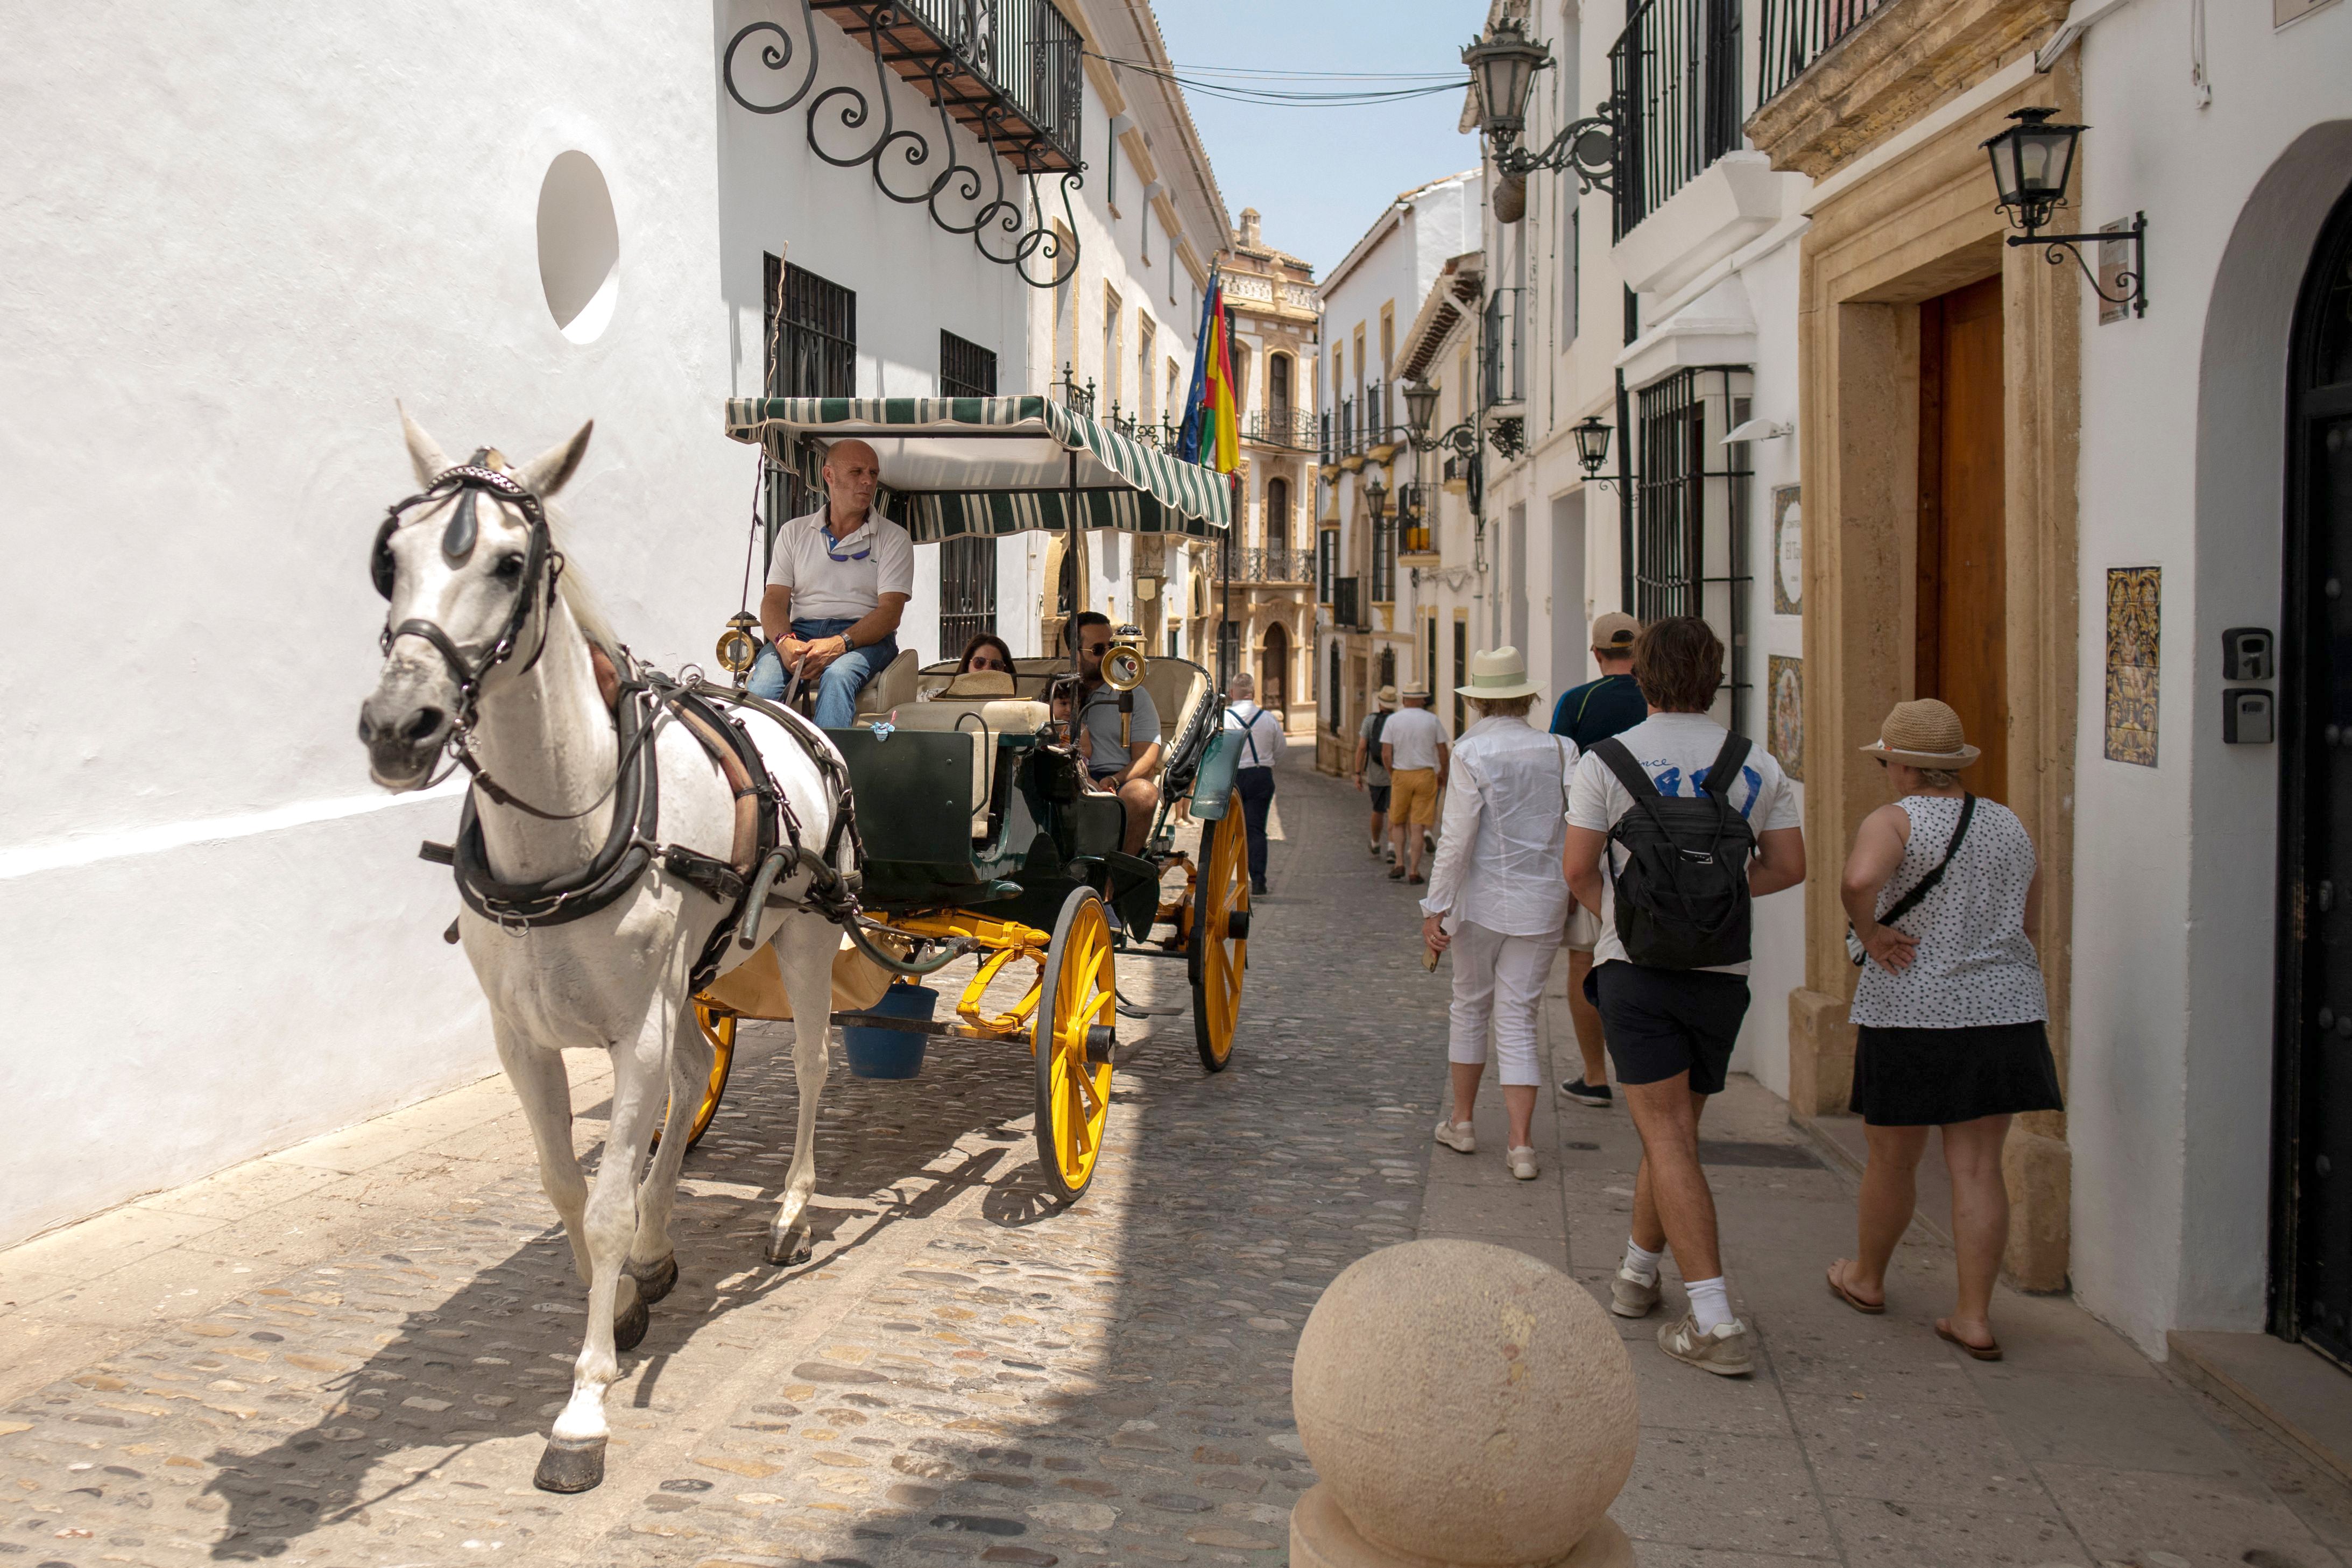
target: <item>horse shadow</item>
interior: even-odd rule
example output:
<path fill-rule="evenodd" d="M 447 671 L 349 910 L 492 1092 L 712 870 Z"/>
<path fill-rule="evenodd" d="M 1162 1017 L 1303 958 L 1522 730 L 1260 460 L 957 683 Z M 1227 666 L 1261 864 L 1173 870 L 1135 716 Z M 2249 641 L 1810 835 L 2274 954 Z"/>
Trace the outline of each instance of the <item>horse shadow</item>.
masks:
<path fill-rule="evenodd" d="M 481 1445 L 530 1438 L 525 1469 L 569 1393 L 585 1310 L 568 1242 L 529 1169 L 516 1169 L 484 1188 L 464 1207 L 390 1232 L 378 1248 L 327 1260 L 339 1312 L 362 1325 L 320 1352 L 278 1351 L 286 1337 L 265 1326 L 223 1344 L 222 1354 L 288 1363 L 288 1383 L 316 1373 L 324 1413 L 255 1453 L 225 1444 L 206 1458 L 216 1472 L 205 1489 L 226 1508 L 214 1560 L 251 1563 L 284 1555 L 317 1531 L 374 1533 L 407 1510 L 466 1517 L 461 1493 L 478 1493 L 481 1529 L 525 1530 L 560 1517 L 561 1500 L 456 1477 L 446 1467 Z M 1024 1131 L 1007 1125 L 1029 1112 L 1031 1066 L 982 1051 L 951 1052 L 921 1079 L 882 1083 L 851 1079 L 836 1056 L 818 1123 L 819 1194 L 809 1206 L 812 1258 L 786 1268 L 766 1265 L 761 1252 L 791 1156 L 797 1094 L 786 1026 L 762 1042 L 747 1027 L 720 1118 L 686 1162 L 671 1229 L 680 1271 L 672 1293 L 654 1307 L 645 1341 L 622 1357 L 625 1382 L 608 1397 L 612 1408 L 652 1406 L 668 1363 L 699 1333 L 867 1246 L 895 1225 L 927 1217 L 979 1185 L 990 1214 L 1042 1218 L 1049 1206 Z M 461 1273 L 454 1290 L 439 1286 L 452 1268 Z"/>

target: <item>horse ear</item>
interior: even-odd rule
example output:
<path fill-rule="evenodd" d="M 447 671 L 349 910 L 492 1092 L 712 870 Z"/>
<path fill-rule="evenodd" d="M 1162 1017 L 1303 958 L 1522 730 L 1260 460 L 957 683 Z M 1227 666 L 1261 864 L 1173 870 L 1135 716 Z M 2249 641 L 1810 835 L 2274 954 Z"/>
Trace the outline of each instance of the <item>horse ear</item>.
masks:
<path fill-rule="evenodd" d="M 433 439 L 396 399 L 395 405 L 400 414 L 406 445 L 418 484 L 429 487 L 435 479 L 453 465 Z"/>
<path fill-rule="evenodd" d="M 584 456 L 594 423 L 591 420 L 566 440 L 526 464 L 517 472 L 516 477 L 525 489 L 543 499 L 553 496 L 574 474 Z"/>

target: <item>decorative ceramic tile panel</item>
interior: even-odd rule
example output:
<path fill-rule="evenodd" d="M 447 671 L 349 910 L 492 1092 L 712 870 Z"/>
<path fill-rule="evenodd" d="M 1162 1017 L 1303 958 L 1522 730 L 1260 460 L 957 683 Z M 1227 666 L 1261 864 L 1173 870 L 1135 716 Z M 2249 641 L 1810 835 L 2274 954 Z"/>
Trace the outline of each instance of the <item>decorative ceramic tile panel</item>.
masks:
<path fill-rule="evenodd" d="M 1802 591 L 1802 555 L 1801 486 L 1790 485 L 1772 489 L 1773 519 L 1771 574 L 1775 614 L 1794 616 L 1801 613 Z"/>
<path fill-rule="evenodd" d="M 2105 752 L 2106 759 L 2151 767 L 2158 762 L 2158 726 L 2160 569 L 2156 567 L 2110 568 L 2107 574 Z"/>
<path fill-rule="evenodd" d="M 1804 717 L 1801 658 L 1774 655 L 1768 658 L 1768 750 L 1781 764 L 1788 779 L 1801 783 L 1804 778 Z"/>

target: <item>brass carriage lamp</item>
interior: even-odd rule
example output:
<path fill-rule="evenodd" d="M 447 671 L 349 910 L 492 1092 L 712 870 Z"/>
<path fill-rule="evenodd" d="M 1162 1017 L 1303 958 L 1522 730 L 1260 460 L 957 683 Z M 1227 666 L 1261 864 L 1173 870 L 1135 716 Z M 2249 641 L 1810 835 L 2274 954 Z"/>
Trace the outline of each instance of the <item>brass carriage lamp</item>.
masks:
<path fill-rule="evenodd" d="M 1402 395 L 1407 407 L 1409 437 L 1416 447 L 1426 448 L 1430 442 L 1430 434 L 1440 396 L 1440 389 L 1423 381 L 1412 381 L 1404 385 Z"/>
<path fill-rule="evenodd" d="M 1590 415 L 1573 428 L 1580 463 L 1587 479 L 1595 478 L 1607 458 L 1612 429 L 1596 415 Z"/>
<path fill-rule="evenodd" d="M 735 677 L 739 685 L 755 662 L 761 644 L 759 619 L 748 611 L 742 611 L 730 617 L 715 647 L 715 656 L 720 666 Z"/>
<path fill-rule="evenodd" d="M 1109 643 L 1106 646 L 1100 668 L 1104 684 L 1116 691 L 1126 692 L 1141 684 L 1149 667 L 1142 648 L 1143 632 L 1131 623 L 1114 626 Z"/>

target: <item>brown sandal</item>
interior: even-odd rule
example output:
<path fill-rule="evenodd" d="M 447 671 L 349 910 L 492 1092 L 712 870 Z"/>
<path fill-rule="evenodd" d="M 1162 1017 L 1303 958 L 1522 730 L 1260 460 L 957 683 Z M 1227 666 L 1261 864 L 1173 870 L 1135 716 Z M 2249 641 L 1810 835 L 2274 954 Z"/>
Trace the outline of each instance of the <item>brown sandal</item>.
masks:
<path fill-rule="evenodd" d="M 1972 1358 L 1980 1362 L 2000 1362 L 2003 1358 L 2003 1352 L 1997 1341 L 1988 1345 L 1979 1347 L 1962 1339 L 1950 1328 L 1948 1319 L 1938 1319 L 1934 1325 L 1937 1336 L 1960 1349 Z"/>
<path fill-rule="evenodd" d="M 1855 1311 L 1867 1315 L 1882 1315 L 1887 1310 L 1884 1300 L 1874 1304 L 1859 1298 L 1844 1286 L 1838 1274 L 1837 1265 L 1848 1260 L 1839 1259 L 1832 1265 L 1825 1279 L 1832 1292 Z"/>

